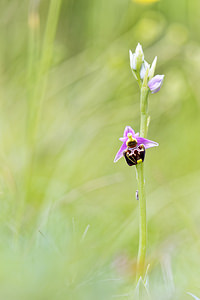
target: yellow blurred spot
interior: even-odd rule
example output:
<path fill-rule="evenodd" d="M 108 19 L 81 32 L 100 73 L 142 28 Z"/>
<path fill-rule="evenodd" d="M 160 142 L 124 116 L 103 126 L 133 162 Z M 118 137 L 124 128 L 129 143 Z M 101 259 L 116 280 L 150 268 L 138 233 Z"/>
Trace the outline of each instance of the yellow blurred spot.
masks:
<path fill-rule="evenodd" d="M 28 21 L 29 27 L 33 30 L 38 28 L 40 25 L 40 21 L 39 16 L 36 12 L 32 12 L 29 14 Z"/>
<path fill-rule="evenodd" d="M 150 4 L 153 3 L 161 1 L 159 0 L 133 0 L 133 2 L 135 2 L 145 4 Z"/>

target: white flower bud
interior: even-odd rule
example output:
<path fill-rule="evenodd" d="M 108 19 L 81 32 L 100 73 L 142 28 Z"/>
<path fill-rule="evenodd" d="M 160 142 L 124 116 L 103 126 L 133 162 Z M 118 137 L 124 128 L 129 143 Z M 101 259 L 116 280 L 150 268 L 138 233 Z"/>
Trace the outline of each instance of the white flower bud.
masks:
<path fill-rule="evenodd" d="M 142 64 L 144 60 L 144 54 L 143 52 L 142 47 L 138 42 L 138 44 L 136 48 L 134 53 L 133 54 L 131 50 L 129 50 L 130 62 L 131 69 L 134 71 L 140 72 L 140 69 Z"/>
<path fill-rule="evenodd" d="M 151 80 L 154 76 L 156 66 L 157 62 L 157 56 L 156 56 L 153 61 L 149 71 L 149 80 Z"/>
<path fill-rule="evenodd" d="M 140 71 L 140 77 L 143 81 L 147 68 L 150 68 L 150 66 L 144 59 L 144 63 L 143 61 Z"/>
<path fill-rule="evenodd" d="M 142 47 L 140 43 L 138 43 L 138 44 L 135 51 L 136 57 L 136 58 L 140 56 L 142 59 L 143 61 L 144 59 L 144 55 Z"/>
<path fill-rule="evenodd" d="M 130 62 L 131 69 L 135 71 L 136 69 L 136 61 L 135 56 L 136 56 L 134 52 L 133 54 L 131 50 L 129 50 Z"/>
<path fill-rule="evenodd" d="M 144 54 L 142 48 L 142 47 L 138 42 L 138 44 L 135 51 L 135 57 L 136 65 L 136 69 L 139 73 L 142 64 L 144 60 Z"/>

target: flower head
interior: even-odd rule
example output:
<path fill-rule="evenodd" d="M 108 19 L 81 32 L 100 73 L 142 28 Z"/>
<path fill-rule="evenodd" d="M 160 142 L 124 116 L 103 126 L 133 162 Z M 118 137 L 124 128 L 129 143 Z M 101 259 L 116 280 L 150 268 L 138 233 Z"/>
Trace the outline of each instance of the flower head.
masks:
<path fill-rule="evenodd" d="M 164 75 L 157 75 L 153 77 L 148 83 L 148 87 L 150 88 L 152 94 L 153 93 L 157 93 L 160 89 L 163 83 Z"/>
<path fill-rule="evenodd" d="M 140 162 L 144 160 L 145 150 L 145 149 L 153 147 L 158 146 L 158 143 L 155 142 L 144 138 L 139 136 L 139 133 L 135 133 L 135 132 L 130 126 L 126 126 L 124 132 L 123 137 L 119 140 L 123 142 L 123 143 L 116 155 L 114 161 L 115 162 L 116 162 L 124 155 L 126 160 L 129 165 L 135 165 Z"/>

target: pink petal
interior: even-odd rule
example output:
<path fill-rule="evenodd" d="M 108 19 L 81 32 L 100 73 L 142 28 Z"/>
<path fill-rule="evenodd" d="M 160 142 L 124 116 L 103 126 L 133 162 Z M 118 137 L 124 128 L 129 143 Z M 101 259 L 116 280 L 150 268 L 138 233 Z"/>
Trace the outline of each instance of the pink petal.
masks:
<path fill-rule="evenodd" d="M 122 137 L 124 138 L 119 138 L 120 141 L 125 142 L 128 140 L 128 137 Z"/>
<path fill-rule="evenodd" d="M 157 93 L 160 89 L 163 83 L 164 77 L 164 75 L 157 75 L 153 77 L 148 83 L 148 85 L 152 93 Z"/>
<path fill-rule="evenodd" d="M 153 147 L 160 145 L 159 144 L 153 141 L 140 137 L 137 138 L 138 145 L 143 144 L 146 149 Z"/>
<path fill-rule="evenodd" d="M 115 157 L 114 162 L 116 162 L 123 156 L 123 152 L 126 150 L 127 146 L 126 147 L 126 142 L 124 142 L 121 147 L 117 153 Z"/>
<path fill-rule="evenodd" d="M 132 135 L 135 135 L 135 133 L 133 129 L 129 126 L 126 126 L 124 132 L 123 137 L 127 137 L 128 132 L 129 133 L 132 133 Z"/>

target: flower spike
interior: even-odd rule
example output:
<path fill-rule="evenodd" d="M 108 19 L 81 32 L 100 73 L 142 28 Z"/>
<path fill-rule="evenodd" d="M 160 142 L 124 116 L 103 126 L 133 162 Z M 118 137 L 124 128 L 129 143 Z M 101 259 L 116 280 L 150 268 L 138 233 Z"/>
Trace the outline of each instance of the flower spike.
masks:
<path fill-rule="evenodd" d="M 134 76 L 138 82 L 140 88 L 143 87 L 149 87 L 150 90 L 152 94 L 157 93 L 160 89 L 163 83 L 164 75 L 158 75 L 154 76 L 155 71 L 157 62 L 157 55 L 154 59 L 151 65 L 145 60 L 144 59 L 144 55 L 142 47 L 140 43 L 139 42 L 133 54 L 131 50 L 129 50 L 130 62 L 131 69 Z"/>

